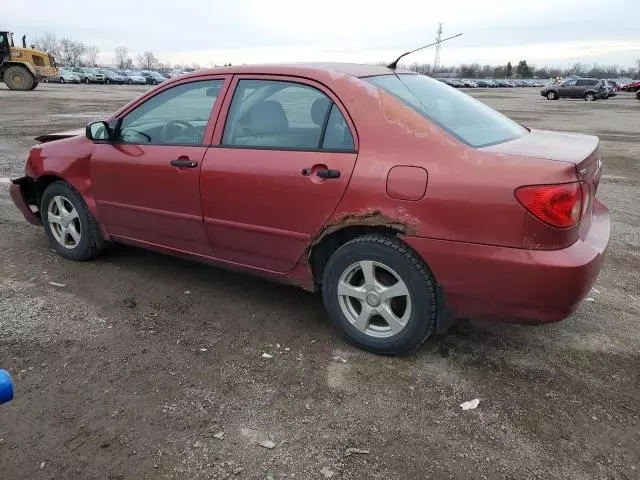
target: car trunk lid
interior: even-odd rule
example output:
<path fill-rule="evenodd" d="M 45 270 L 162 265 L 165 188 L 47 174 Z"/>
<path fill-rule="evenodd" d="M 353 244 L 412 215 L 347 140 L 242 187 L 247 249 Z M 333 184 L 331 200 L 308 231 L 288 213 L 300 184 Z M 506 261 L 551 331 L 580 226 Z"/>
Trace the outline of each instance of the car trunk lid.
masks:
<path fill-rule="evenodd" d="M 530 133 L 508 142 L 483 148 L 483 150 L 499 154 L 512 155 L 562 162 L 572 165 L 575 171 L 576 179 L 587 184 L 589 188 L 589 197 L 583 211 L 579 229 L 579 237 L 584 239 L 590 227 L 594 200 L 602 173 L 602 162 L 598 137 L 581 134 L 540 130 L 531 130 Z M 531 184 L 537 183 L 533 178 Z"/>

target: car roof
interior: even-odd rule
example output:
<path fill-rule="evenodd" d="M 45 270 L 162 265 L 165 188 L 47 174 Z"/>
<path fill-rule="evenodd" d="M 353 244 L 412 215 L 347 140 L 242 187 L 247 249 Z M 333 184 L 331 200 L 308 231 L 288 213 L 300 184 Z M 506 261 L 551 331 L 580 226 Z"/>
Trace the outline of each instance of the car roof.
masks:
<path fill-rule="evenodd" d="M 211 69 L 207 69 L 191 72 L 184 76 L 198 76 L 204 74 L 255 74 L 278 75 L 307 76 L 315 76 L 314 74 L 331 72 L 340 73 L 357 77 L 364 77 L 380 75 L 389 75 L 394 71 L 384 66 L 349 63 L 291 63 L 289 64 L 268 64 L 246 65 L 226 67 L 219 67 Z M 416 73 L 414 72 L 397 70 L 396 73 Z"/>

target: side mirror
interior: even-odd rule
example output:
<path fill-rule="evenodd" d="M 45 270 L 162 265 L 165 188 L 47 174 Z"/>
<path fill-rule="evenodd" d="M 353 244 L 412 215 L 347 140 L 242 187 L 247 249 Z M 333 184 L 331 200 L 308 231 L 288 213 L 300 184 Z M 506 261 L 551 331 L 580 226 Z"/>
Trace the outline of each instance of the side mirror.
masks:
<path fill-rule="evenodd" d="M 112 139 L 112 131 L 108 123 L 104 121 L 98 121 L 87 125 L 86 130 L 86 137 L 93 141 L 108 141 Z"/>

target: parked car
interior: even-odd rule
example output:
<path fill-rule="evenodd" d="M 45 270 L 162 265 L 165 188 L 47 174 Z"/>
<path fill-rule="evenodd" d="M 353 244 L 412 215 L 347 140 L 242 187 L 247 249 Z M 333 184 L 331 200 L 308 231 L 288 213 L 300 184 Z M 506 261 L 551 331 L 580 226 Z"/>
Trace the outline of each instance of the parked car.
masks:
<path fill-rule="evenodd" d="M 40 136 L 28 156 L 25 175 L 11 184 L 11 197 L 30 223 L 42 224 L 53 248 L 66 259 L 87 260 L 98 255 L 108 241 L 127 243 L 260 274 L 321 292 L 333 324 L 354 344 L 380 354 L 401 354 L 419 345 L 436 332 L 446 331 L 453 318 L 486 317 L 524 323 L 554 322 L 568 316 L 593 286 L 609 241 L 609 212 L 596 195 L 602 171 L 598 137 L 527 129 L 471 97 L 423 75 L 375 66 L 344 64 L 303 65 L 230 67 L 203 71 L 175 78 L 129 103 L 107 119 L 89 124 L 85 131 Z"/>
<path fill-rule="evenodd" d="M 163 82 L 167 80 L 165 77 L 157 72 L 153 71 L 148 71 L 144 70 L 139 72 L 141 76 L 145 77 L 146 81 L 147 84 L 156 85 Z"/>
<path fill-rule="evenodd" d="M 63 68 L 58 68 L 58 74 L 50 77 L 45 77 L 44 80 L 45 83 L 59 83 L 63 84 L 68 83 L 74 83 L 78 84 L 82 81 L 77 75 Z"/>
<path fill-rule="evenodd" d="M 476 82 L 477 86 L 482 88 L 486 88 L 490 87 L 490 82 L 486 80 L 477 80 Z"/>
<path fill-rule="evenodd" d="M 634 82 L 627 83 L 621 86 L 620 89 L 621 90 L 628 92 L 636 92 L 640 90 L 640 81 L 632 81 Z"/>
<path fill-rule="evenodd" d="M 541 90 L 541 95 L 550 100 L 556 100 L 560 98 L 583 98 L 588 101 L 594 101 L 598 99 L 604 99 L 609 97 L 609 91 L 605 80 L 585 78 L 572 78 L 560 84 L 549 85 Z"/>
<path fill-rule="evenodd" d="M 617 92 L 615 84 L 608 80 L 605 80 L 605 81 L 607 85 L 608 94 L 606 98 L 611 98 L 617 96 Z"/>
<path fill-rule="evenodd" d="M 136 84 L 143 85 L 147 84 L 147 81 L 145 77 L 141 75 L 137 72 L 131 71 L 118 71 L 118 75 L 119 74 L 124 77 L 126 83 L 130 85 Z"/>
<path fill-rule="evenodd" d="M 102 73 L 105 77 L 105 84 L 121 84 L 125 83 L 125 77 L 112 70 L 106 69 L 99 69 L 99 73 Z"/>
<path fill-rule="evenodd" d="M 92 83 L 105 83 L 105 78 L 104 74 L 98 72 L 97 68 L 85 67 L 72 67 L 71 72 L 80 77 L 81 81 L 87 84 Z"/>

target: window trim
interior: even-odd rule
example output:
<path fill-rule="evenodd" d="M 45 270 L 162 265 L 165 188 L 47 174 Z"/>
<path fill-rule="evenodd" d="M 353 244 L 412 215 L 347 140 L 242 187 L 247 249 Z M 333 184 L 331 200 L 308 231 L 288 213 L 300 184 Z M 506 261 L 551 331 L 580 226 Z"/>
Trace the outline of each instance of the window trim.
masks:
<path fill-rule="evenodd" d="M 125 117 L 143 104 L 165 91 L 185 84 L 206 81 L 219 80 L 223 81 L 220 92 L 214 103 L 203 134 L 203 138 L 201 144 L 160 144 L 138 143 L 138 144 L 115 141 L 107 142 L 112 144 L 123 145 L 154 146 L 183 147 L 207 147 L 211 146 L 214 133 L 222 108 L 223 102 L 226 98 L 228 91 L 232 75 L 206 75 L 201 75 L 191 76 L 172 82 L 171 81 L 160 84 L 161 86 L 150 90 L 142 96 L 135 99 L 124 106 L 114 114 L 106 119 L 107 123 L 118 122 L 122 121 Z"/>
<path fill-rule="evenodd" d="M 213 140 L 209 146 L 215 148 L 253 150 L 290 151 L 334 153 L 359 153 L 359 140 L 356 127 L 348 111 L 333 91 L 325 85 L 306 77 L 300 76 L 269 74 L 235 74 L 229 84 L 215 129 Z M 319 148 L 275 147 L 265 146 L 223 145 L 222 139 L 229 115 L 234 95 L 241 80 L 276 81 L 300 84 L 304 86 L 314 88 L 322 93 L 334 104 L 338 107 L 350 131 L 354 145 L 354 149 L 338 150 L 330 150 Z M 320 138 L 320 147 L 324 141 L 325 129 Z M 331 109 L 329 108 L 325 122 L 327 122 Z"/>

